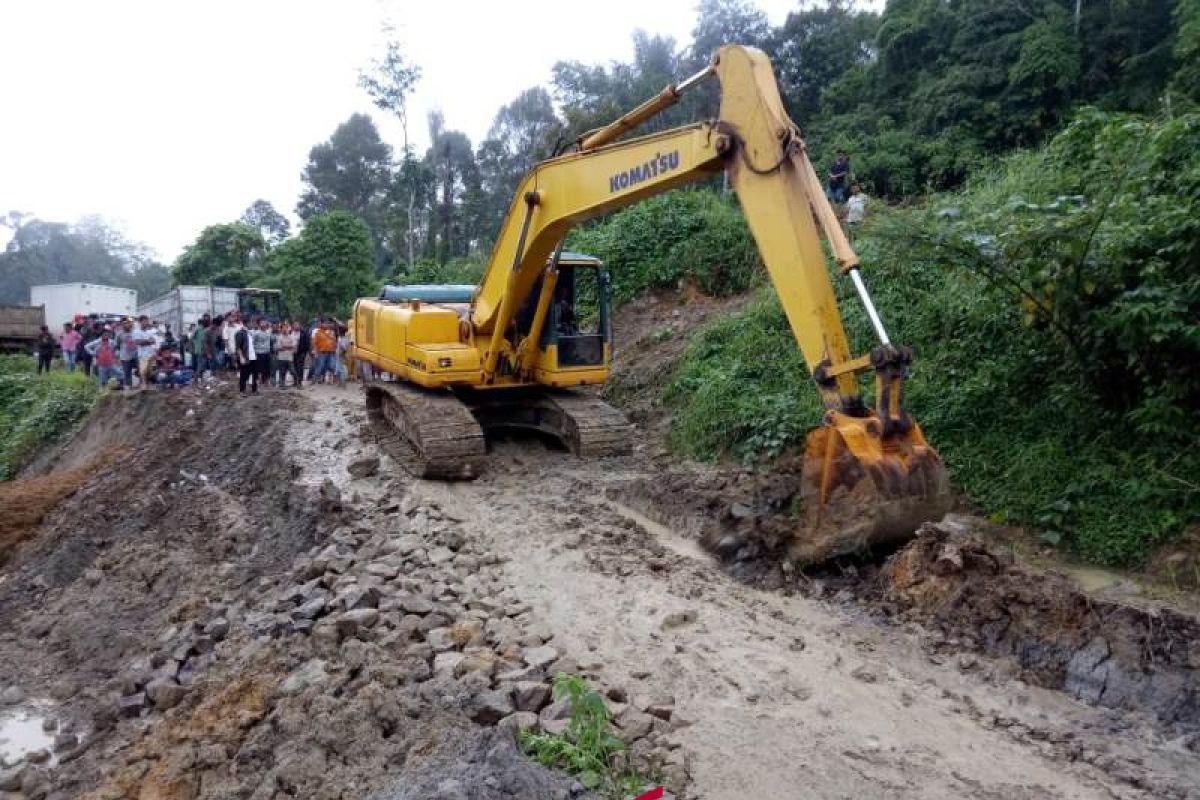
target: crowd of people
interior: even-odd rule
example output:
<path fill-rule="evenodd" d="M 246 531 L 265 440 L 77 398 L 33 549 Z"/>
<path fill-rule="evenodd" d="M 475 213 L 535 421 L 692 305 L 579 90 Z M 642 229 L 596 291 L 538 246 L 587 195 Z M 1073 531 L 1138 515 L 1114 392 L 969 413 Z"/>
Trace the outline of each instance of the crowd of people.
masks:
<path fill-rule="evenodd" d="M 258 315 L 245 320 L 236 309 L 224 315 L 205 315 L 178 338 L 169 327 L 145 317 L 108 320 L 93 317 L 66 324 L 56 337 L 43 325 L 36 346 L 39 373 L 50 370 L 56 352 L 60 353 L 65 370 L 96 377 L 102 387 L 112 385 L 119 389 L 186 386 L 196 380 L 236 376 L 240 393 L 257 393 L 260 387 L 287 387 L 302 387 L 304 382 L 344 384 L 348 376 L 347 362 L 349 339 L 346 326 L 334 318 L 320 318 L 305 324 L 286 319 L 276 322 Z"/>

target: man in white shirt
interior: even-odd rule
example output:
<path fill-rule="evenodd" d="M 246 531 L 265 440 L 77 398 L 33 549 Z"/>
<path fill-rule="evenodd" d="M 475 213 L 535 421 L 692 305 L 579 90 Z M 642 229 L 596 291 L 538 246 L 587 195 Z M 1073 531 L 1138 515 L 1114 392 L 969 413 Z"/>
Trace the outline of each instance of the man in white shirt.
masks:
<path fill-rule="evenodd" d="M 851 187 L 850 196 L 846 203 L 847 213 L 846 220 L 848 225 L 853 226 L 860 224 L 865 218 L 865 213 L 866 197 L 861 191 L 859 186 L 856 184 Z"/>
<path fill-rule="evenodd" d="M 236 333 L 244 328 L 240 320 L 240 315 L 238 311 L 234 310 L 227 315 L 223 324 L 222 337 L 225 344 L 226 362 L 230 369 L 237 371 L 239 367 L 235 339 Z"/>
<path fill-rule="evenodd" d="M 137 346 L 139 389 L 144 390 L 148 388 L 152 372 L 153 361 L 158 349 L 160 340 L 152 323 L 147 316 L 143 315 L 139 319 L 139 329 L 135 335 L 134 340 Z"/>

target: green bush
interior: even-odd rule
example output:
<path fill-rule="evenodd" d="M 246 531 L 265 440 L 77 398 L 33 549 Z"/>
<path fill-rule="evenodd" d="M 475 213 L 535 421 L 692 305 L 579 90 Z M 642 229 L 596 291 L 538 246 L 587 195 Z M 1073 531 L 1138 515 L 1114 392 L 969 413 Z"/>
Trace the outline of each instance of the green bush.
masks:
<path fill-rule="evenodd" d="M 917 355 L 909 384 L 908 405 L 944 458 L 955 484 L 994 519 L 1034 526 L 1093 561 L 1112 565 L 1138 563 L 1152 547 L 1200 520 L 1200 235 L 1200 116 L 1154 121 L 1087 111 L 1041 151 L 1019 154 L 973 177 L 966 192 L 934 197 L 923 208 L 882 212 L 856 242 L 866 277 L 894 340 L 913 345 Z M 754 457 L 801 444 L 805 430 L 819 421 L 816 398 L 776 300 L 771 296 L 733 318 L 718 320 L 695 339 L 666 395 L 677 409 L 673 442 L 688 455 Z M 870 330 L 844 279 L 834 278 L 850 336 L 860 353 L 871 344 Z"/>
<path fill-rule="evenodd" d="M 564 770 L 577 777 L 584 787 L 604 797 L 619 800 L 641 792 L 646 782 L 640 775 L 615 767 L 616 756 L 626 750 L 626 744 L 614 734 L 605 700 L 589 686 L 584 678 L 559 672 L 555 675 L 553 693 L 555 701 L 568 703 L 571 711 L 566 731 L 562 734 L 522 732 L 520 738 L 523 749 L 533 760 L 545 766 Z"/>
<path fill-rule="evenodd" d="M 91 408 L 99 395 L 98 381 L 86 379 L 82 374 L 57 371 L 41 375 L 35 375 L 35 361 L 31 356 L 9 355 L 0 357 L 0 480 L 10 480 L 38 448 L 52 441 Z"/>
<path fill-rule="evenodd" d="M 820 405 L 777 299 L 771 294 L 758 299 L 740 314 L 722 318 L 703 330 L 692 342 L 682 366 L 666 390 L 666 401 L 682 407 L 672 431 L 672 445 L 680 452 L 691 457 L 730 456 L 747 460 L 777 456 L 784 448 L 799 441 L 820 415 Z"/>
<path fill-rule="evenodd" d="M 603 261 L 611 277 L 611 292 L 615 304 L 620 305 L 651 289 L 677 287 L 684 278 L 693 279 L 700 290 L 711 295 L 728 295 L 746 291 L 762 273 L 761 263 L 739 208 L 733 200 L 705 190 L 683 190 L 652 198 L 623 210 L 602 221 L 573 231 L 568 239 L 568 248 L 595 256 Z"/>
<path fill-rule="evenodd" d="M 432 259 L 417 260 L 409 270 L 405 264 L 400 269 L 388 282 L 395 284 L 478 284 L 485 266 L 485 259 L 482 255 L 454 258 L 442 264 Z"/>

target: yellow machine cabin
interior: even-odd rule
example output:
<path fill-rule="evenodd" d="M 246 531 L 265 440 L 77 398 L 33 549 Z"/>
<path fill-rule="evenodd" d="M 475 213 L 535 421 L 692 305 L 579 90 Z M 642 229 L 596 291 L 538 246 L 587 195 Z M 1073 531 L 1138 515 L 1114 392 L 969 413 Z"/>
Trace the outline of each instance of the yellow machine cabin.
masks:
<path fill-rule="evenodd" d="M 513 339 L 526 349 L 526 357 L 519 360 L 526 368 L 519 374 L 508 370 L 491 383 L 483 382 L 482 362 L 469 319 L 471 301 L 478 287 L 465 285 L 410 285 L 385 287 L 380 299 L 360 299 L 353 314 L 356 355 L 398 379 L 429 388 L 483 388 L 509 389 L 524 386 L 574 387 L 603 383 L 607 378 L 611 355 L 607 276 L 598 259 L 580 253 L 556 253 L 512 322 Z M 516 348 L 506 350 L 504 364 L 517 363 Z"/>
<path fill-rule="evenodd" d="M 604 382 L 612 352 L 604 271 L 594 258 L 561 252 L 571 226 L 679 186 L 724 172 L 736 196 L 826 410 L 823 424 L 809 435 L 804 468 L 804 530 L 798 531 L 792 555 L 807 562 L 909 535 L 920 521 L 938 516 L 949 504 L 944 468 L 904 406 L 904 386 L 912 356 L 911 349 L 892 343 L 863 281 L 859 261 L 824 195 L 799 130 L 785 112 L 766 56 L 756 49 L 727 44 L 716 53 L 710 67 L 654 97 L 611 124 L 580 137 L 572 151 L 540 163 L 523 179 L 506 215 L 479 286 L 388 286 L 381 298 L 360 300 L 355 307 L 353 357 L 373 367 L 366 388 L 367 406 L 384 439 L 400 444 L 413 471 L 426 477 L 472 478 L 485 466 L 485 431 L 514 426 L 553 436 L 579 455 L 607 455 L 628 449 L 629 426 L 622 415 L 592 395 L 569 388 Z M 719 118 L 636 138 L 620 138 L 676 101 L 683 93 L 712 76 L 721 84 Z M 865 353 L 855 356 L 846 335 L 820 243 L 823 236 L 863 304 L 879 341 Z M 859 375 L 874 374 L 874 407 L 864 402 Z"/>

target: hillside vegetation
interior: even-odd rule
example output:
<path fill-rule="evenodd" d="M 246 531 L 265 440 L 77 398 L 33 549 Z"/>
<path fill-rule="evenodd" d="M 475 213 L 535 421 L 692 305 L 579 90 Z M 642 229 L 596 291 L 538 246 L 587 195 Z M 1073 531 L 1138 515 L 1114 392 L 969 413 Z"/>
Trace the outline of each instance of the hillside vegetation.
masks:
<path fill-rule="evenodd" d="M 872 221 L 857 242 L 869 283 L 895 339 L 913 345 L 918 356 L 910 384 L 909 405 L 945 459 L 955 483 L 993 519 L 1036 526 L 1050 542 L 1068 544 L 1087 558 L 1106 564 L 1134 564 L 1153 547 L 1200 519 L 1200 432 L 1196 424 L 1200 382 L 1200 114 L 1154 120 L 1088 109 L 1042 149 L 1017 154 L 974 174 L 963 191 L 932 196 L 917 209 L 872 208 Z M 759 463 L 799 444 L 820 415 L 819 405 L 773 292 L 767 290 L 743 312 L 710 325 L 697 336 L 664 394 L 676 411 L 672 443 L 683 454 L 702 458 L 732 457 Z M 578 238 L 609 264 L 634 273 L 613 279 L 625 286 L 670 286 L 689 265 L 661 269 L 676 247 L 636 234 L 649 203 L 610 218 Z M 728 263 L 744 264 L 751 247 L 743 227 L 732 221 L 703 237 L 714 248 L 685 250 L 701 283 L 717 291 L 736 291 L 754 281 L 755 269 L 739 268 L 737 285 L 702 277 L 726 273 Z M 667 230 L 683 229 L 716 206 L 734 209 L 727 199 L 684 192 L 656 201 L 655 218 L 671 220 Z M 870 330 L 846 281 L 836 279 L 853 341 L 862 349 L 871 344 Z"/>
<path fill-rule="evenodd" d="M 52 441 L 93 406 L 100 391 L 97 381 L 87 379 L 80 373 L 52 372 L 42 376 L 35 375 L 34 361 L 26 356 L 0 356 L 0 481 L 12 479 L 24 463 L 38 448 Z"/>

